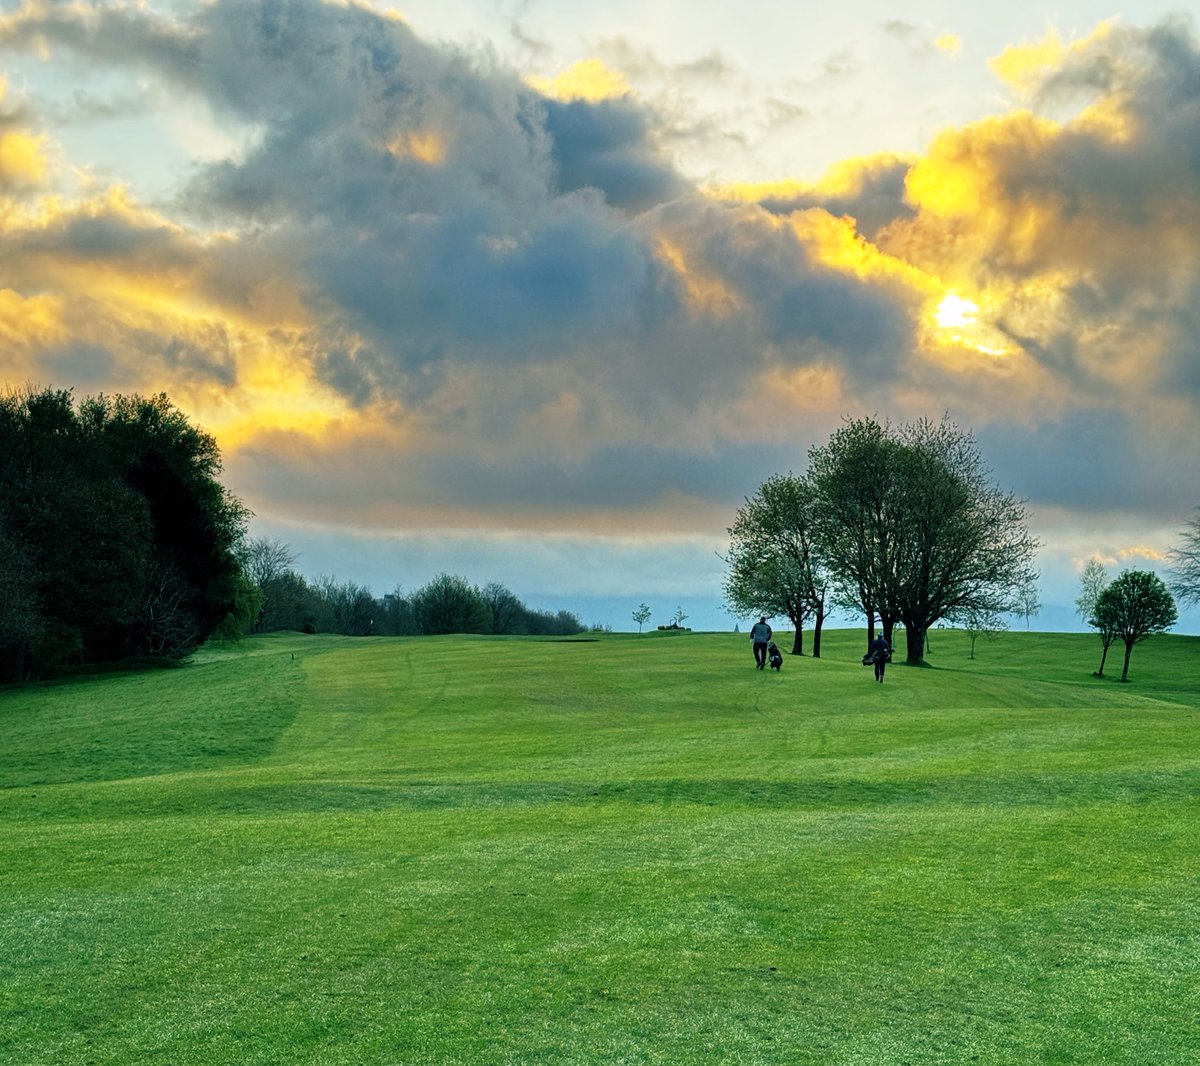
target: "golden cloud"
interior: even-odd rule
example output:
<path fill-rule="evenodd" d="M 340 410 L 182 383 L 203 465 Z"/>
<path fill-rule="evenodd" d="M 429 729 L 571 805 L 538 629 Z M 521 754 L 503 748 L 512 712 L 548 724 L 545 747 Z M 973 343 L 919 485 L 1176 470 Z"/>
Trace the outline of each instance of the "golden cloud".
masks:
<path fill-rule="evenodd" d="M 862 195 L 872 180 L 880 174 L 915 161 L 916 157 L 904 156 L 893 153 L 878 153 L 870 155 L 849 158 L 831 165 L 815 184 L 792 179 L 757 183 L 735 183 L 707 186 L 704 192 L 712 198 L 723 201 L 746 203 L 763 203 L 769 201 L 787 201 L 843 199 L 852 199 Z"/>
<path fill-rule="evenodd" d="M 36 135 L 23 130 L 0 131 L 0 189 L 23 189 L 41 184 L 47 171 L 47 162 L 45 152 L 48 139 L 45 135 Z M 0 75 L 0 106 L 6 100 L 8 93 L 7 79 Z"/>
<path fill-rule="evenodd" d="M 553 78 L 531 77 L 527 80 L 531 86 L 546 95 L 564 101 L 576 99 L 594 102 L 624 96 L 631 92 L 631 87 L 624 75 L 607 67 L 599 58 L 587 58 L 579 61 Z"/>
<path fill-rule="evenodd" d="M 0 188 L 36 186 L 42 182 L 46 171 L 46 161 L 44 155 L 45 137 L 19 132 L 0 133 Z"/>
<path fill-rule="evenodd" d="M 706 269 L 699 263 L 699 257 L 689 257 L 681 244 L 662 235 L 657 241 L 657 248 L 660 255 L 675 273 L 683 289 L 685 300 L 695 310 L 716 318 L 730 318 L 744 306 L 737 292 L 714 272 Z"/>
<path fill-rule="evenodd" d="M 1115 21 L 1110 20 L 1099 23 L 1086 37 L 1067 43 L 1063 42 L 1057 29 L 1051 27 L 1042 40 L 1008 47 L 1000 55 L 989 60 L 989 66 L 999 79 L 1023 95 L 1029 95 L 1042 83 L 1046 75 L 1061 68 L 1071 56 L 1081 54 L 1110 39 L 1116 27 Z"/>

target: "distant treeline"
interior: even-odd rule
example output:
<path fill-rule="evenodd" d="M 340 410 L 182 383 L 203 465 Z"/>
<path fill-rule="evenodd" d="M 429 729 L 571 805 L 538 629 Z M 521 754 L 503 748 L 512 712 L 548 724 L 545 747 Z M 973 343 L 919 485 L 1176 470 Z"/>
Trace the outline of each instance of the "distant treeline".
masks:
<path fill-rule="evenodd" d="M 336 633 L 349 636 L 380 635 L 416 636 L 459 633 L 480 634 L 572 635 L 585 629 L 577 615 L 563 609 L 555 613 L 528 608 L 507 587 L 495 582 L 479 587 L 460 577 L 443 573 L 410 594 L 399 588 L 379 599 L 366 586 L 325 575 L 309 581 L 294 570 L 295 554 L 279 540 L 257 539 L 250 541 L 245 552 L 245 571 L 258 592 L 258 611 L 248 627 L 252 633 L 292 630 L 309 633 Z"/>

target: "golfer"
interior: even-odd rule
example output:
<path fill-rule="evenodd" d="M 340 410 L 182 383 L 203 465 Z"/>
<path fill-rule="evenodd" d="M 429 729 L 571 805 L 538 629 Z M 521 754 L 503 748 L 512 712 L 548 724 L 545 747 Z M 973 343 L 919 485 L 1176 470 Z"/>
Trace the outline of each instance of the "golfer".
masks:
<path fill-rule="evenodd" d="M 884 676 L 886 665 L 891 653 L 890 645 L 881 633 L 874 639 L 869 648 L 869 656 L 874 666 L 875 680 L 881 684 L 884 680 Z"/>
<path fill-rule="evenodd" d="M 772 634 L 772 629 L 767 623 L 767 616 L 761 616 L 759 621 L 751 628 L 751 637 L 753 644 L 753 651 L 757 668 L 761 670 L 765 668 L 768 651 L 768 647 Z"/>

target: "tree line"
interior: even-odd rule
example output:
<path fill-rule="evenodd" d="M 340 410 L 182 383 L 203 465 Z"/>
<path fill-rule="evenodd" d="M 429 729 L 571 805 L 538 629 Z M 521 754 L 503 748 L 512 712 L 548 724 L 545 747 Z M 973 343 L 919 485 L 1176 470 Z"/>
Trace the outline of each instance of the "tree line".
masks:
<path fill-rule="evenodd" d="M 1023 610 L 1036 613 L 1036 539 L 1027 531 L 1025 506 L 1011 493 L 994 486 L 972 434 L 947 421 L 920 420 L 900 427 L 868 418 L 847 421 L 826 444 L 809 449 L 807 473 L 771 475 L 735 514 L 727 557 L 726 602 L 737 613 L 788 617 L 795 630 L 793 654 L 803 654 L 804 625 L 812 623 L 812 654 L 819 657 L 822 626 L 832 607 L 864 614 L 869 642 L 874 639 L 877 621 L 890 645 L 898 622 L 905 630 L 907 663 L 923 664 L 928 630 L 939 620 L 959 621 L 983 631 L 998 615 Z"/>
<path fill-rule="evenodd" d="M 563 634 L 583 629 L 573 613 L 532 611 L 498 583 L 476 588 L 461 578 L 443 574 L 409 596 L 398 592 L 378 600 L 362 586 L 325 576 L 309 582 L 294 571 L 287 546 L 248 540 L 249 510 L 220 484 L 221 457 L 215 438 L 192 425 L 166 396 L 94 396 L 76 403 L 69 390 L 24 388 L 0 395 L 0 683 L 43 677 L 68 668 L 141 658 L 178 661 L 207 640 L 281 628 L 350 634 L 505 633 Z"/>
<path fill-rule="evenodd" d="M 423 586 L 407 594 L 401 587 L 379 598 L 366 586 L 325 574 L 309 581 L 295 570 L 296 555 L 287 544 L 277 539 L 258 538 L 248 541 L 244 553 L 245 572 L 258 594 L 257 609 L 247 628 L 252 633 L 292 630 L 310 633 L 325 632 L 351 636 L 378 635 L 414 636 L 447 634 L 572 635 L 585 629 L 579 618 L 571 611 L 548 612 L 527 607 L 509 588 L 495 581 L 478 587 L 460 576 L 441 573 Z"/>

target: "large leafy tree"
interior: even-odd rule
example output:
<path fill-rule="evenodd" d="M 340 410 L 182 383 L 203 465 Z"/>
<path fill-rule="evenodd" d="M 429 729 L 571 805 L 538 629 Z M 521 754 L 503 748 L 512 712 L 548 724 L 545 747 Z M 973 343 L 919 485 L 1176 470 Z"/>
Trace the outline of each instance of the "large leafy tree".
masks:
<path fill-rule="evenodd" d="M 1176 623 L 1178 616 L 1176 604 L 1166 584 L 1156 575 L 1147 571 L 1131 570 L 1123 573 L 1104 589 L 1096 601 L 1093 624 L 1103 632 L 1109 632 L 1120 638 L 1126 647 L 1121 682 L 1127 681 L 1130 658 L 1134 646 L 1154 634 L 1168 630 Z"/>
<path fill-rule="evenodd" d="M 810 481 L 791 474 L 770 476 L 737 513 L 728 531 L 731 543 L 726 559 L 729 569 L 725 583 L 726 602 L 736 611 L 746 614 L 785 615 L 794 626 L 793 654 L 803 653 L 803 625 L 810 616 L 813 620 L 813 656 L 820 657 L 821 631 L 826 611 L 828 580 L 817 548 L 816 535 L 815 491 Z"/>
<path fill-rule="evenodd" d="M 921 420 L 897 429 L 868 419 L 848 422 L 826 446 L 810 451 L 810 472 L 817 492 L 822 550 L 836 582 L 839 601 L 879 615 L 889 644 L 895 621 L 904 623 L 907 663 L 922 664 L 927 631 L 938 620 L 957 612 L 1002 613 L 1013 610 L 1020 590 L 1032 580 L 1037 543 L 1025 526 L 1025 508 L 1013 495 L 994 486 L 972 435 L 948 421 Z"/>

